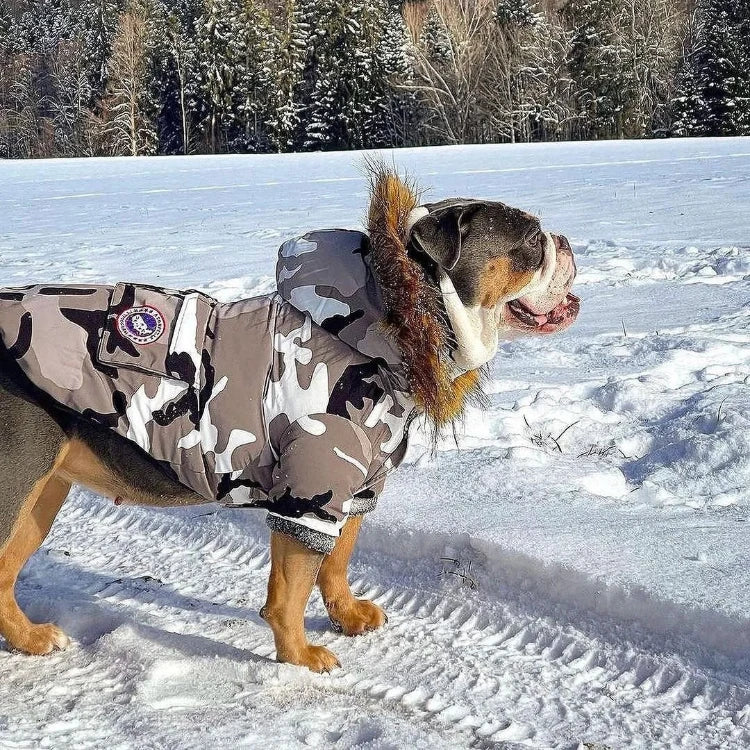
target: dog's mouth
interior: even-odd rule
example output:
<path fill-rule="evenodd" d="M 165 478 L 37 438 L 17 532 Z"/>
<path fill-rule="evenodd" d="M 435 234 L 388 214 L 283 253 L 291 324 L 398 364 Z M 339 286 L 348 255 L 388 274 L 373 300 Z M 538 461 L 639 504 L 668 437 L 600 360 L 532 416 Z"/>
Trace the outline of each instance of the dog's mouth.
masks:
<path fill-rule="evenodd" d="M 523 328 L 526 332 L 543 334 L 559 332 L 566 329 L 575 321 L 580 309 L 580 299 L 569 292 L 561 303 L 545 314 L 536 313 L 528 307 L 520 300 L 512 300 L 505 305 L 508 315 L 505 316 L 507 323 L 514 327 Z"/>

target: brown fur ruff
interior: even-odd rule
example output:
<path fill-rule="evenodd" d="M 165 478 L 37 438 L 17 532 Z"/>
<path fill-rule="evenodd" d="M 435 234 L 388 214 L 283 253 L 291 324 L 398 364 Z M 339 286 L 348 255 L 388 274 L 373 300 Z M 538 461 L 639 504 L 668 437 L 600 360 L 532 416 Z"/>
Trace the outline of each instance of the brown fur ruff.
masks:
<path fill-rule="evenodd" d="M 387 330 L 396 340 L 405 365 L 408 380 L 418 406 L 424 411 L 437 430 L 459 419 L 470 400 L 481 400 L 481 374 L 479 370 L 469 371 L 454 379 L 449 354 L 453 335 L 445 316 L 437 283 L 430 283 L 422 265 L 408 255 L 406 229 L 408 214 L 419 204 L 414 186 L 401 180 L 397 174 L 382 164 L 368 164 L 371 180 L 371 199 L 368 221 L 368 229 L 372 248 L 371 265 L 379 284 L 385 305 Z"/>

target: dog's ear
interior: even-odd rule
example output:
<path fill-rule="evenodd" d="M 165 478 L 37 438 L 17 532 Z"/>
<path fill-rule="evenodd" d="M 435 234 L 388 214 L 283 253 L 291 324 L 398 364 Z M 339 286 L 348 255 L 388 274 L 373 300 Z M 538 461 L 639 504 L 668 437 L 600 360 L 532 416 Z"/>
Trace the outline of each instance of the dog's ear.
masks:
<path fill-rule="evenodd" d="M 410 240 L 416 249 L 427 255 L 441 268 L 445 270 L 450 270 L 454 268 L 461 256 L 462 244 L 470 230 L 471 217 L 479 210 L 480 205 L 472 204 L 450 206 L 429 213 L 421 218 L 414 224 L 410 236 Z"/>

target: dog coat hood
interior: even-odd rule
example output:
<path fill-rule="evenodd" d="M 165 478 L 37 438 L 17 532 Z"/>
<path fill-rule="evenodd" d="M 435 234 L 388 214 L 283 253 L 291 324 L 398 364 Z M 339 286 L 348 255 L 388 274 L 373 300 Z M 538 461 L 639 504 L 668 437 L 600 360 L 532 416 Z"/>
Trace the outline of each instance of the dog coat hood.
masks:
<path fill-rule="evenodd" d="M 341 230 L 330 230 L 313 232 L 284 243 L 280 249 L 277 270 L 277 286 L 280 295 L 302 313 L 309 314 L 314 322 L 367 357 L 382 359 L 390 365 L 398 365 L 402 359 L 396 341 L 387 335 L 384 326 L 384 310 L 381 292 L 370 264 L 371 247 L 368 237 L 361 232 Z"/>
<path fill-rule="evenodd" d="M 408 423 L 414 408 L 395 343 L 383 330 L 382 299 L 369 262 L 370 244 L 364 233 L 336 230 L 315 232 L 285 243 L 279 252 L 277 294 L 224 304 L 201 293 L 124 283 L 113 286 L 63 285 L 0 290 L 0 334 L 6 352 L 32 384 L 60 405 L 114 431 L 138 445 L 181 482 L 207 500 L 268 509 L 270 528 L 294 535 L 313 549 L 330 552 L 347 517 L 372 509 L 387 474 L 404 458 Z"/>

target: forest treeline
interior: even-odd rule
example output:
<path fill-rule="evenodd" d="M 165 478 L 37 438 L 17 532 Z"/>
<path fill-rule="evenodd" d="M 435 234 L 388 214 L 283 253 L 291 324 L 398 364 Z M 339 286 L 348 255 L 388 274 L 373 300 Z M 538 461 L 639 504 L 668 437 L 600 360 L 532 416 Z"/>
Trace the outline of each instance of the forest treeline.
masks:
<path fill-rule="evenodd" d="M 0 0 L 0 157 L 28 157 L 294 151 L 451 144 L 696 135 L 750 134 L 750 0 L 354 0 Z"/>

